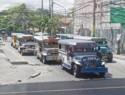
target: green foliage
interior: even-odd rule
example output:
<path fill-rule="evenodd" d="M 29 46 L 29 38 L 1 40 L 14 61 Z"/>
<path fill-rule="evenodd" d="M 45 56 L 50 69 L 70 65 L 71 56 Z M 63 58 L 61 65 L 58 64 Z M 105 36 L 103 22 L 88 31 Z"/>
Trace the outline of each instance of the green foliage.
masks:
<path fill-rule="evenodd" d="M 44 13 L 42 17 L 41 14 L 41 9 L 33 10 L 29 10 L 31 9 L 27 8 L 26 4 L 20 4 L 20 5 L 12 7 L 7 10 L 2 10 L 4 11 L 0 12 L 0 20 L 1 26 L 0 24 L 0 29 L 5 29 L 9 31 L 19 32 L 22 31 L 26 31 L 32 28 L 33 29 L 37 28 L 37 30 L 38 28 L 40 32 L 41 31 L 46 32 L 44 31 L 51 32 L 56 32 L 58 27 L 60 27 L 59 16 L 60 15 L 55 14 L 53 15 L 53 19 L 50 19 L 49 15 L 49 11 L 47 10 L 43 10 Z"/>

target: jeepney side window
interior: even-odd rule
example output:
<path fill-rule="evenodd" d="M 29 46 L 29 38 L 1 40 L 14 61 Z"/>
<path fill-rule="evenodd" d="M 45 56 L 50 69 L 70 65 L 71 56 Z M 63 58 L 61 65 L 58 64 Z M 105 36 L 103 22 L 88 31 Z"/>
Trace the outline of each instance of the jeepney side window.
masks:
<path fill-rule="evenodd" d="M 59 44 L 59 49 L 62 51 L 66 51 L 66 46 L 62 44 Z"/>
<path fill-rule="evenodd" d="M 61 44 L 59 44 L 59 49 L 61 49 Z"/>

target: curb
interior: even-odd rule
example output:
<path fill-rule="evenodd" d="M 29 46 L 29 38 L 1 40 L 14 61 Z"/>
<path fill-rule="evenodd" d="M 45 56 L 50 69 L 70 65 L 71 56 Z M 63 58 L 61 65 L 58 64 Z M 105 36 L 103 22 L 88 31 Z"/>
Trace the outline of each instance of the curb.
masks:
<path fill-rule="evenodd" d="M 42 64 L 34 64 L 28 63 L 28 65 L 33 66 L 40 66 Z"/>
<path fill-rule="evenodd" d="M 125 60 L 125 58 L 121 58 L 116 56 L 113 56 L 113 57 L 118 59 Z"/>
<path fill-rule="evenodd" d="M 42 72 L 37 72 L 35 73 L 29 77 L 29 79 L 34 78 L 40 75 L 41 73 Z"/>
<path fill-rule="evenodd" d="M 27 65 L 29 63 L 26 61 L 14 61 L 10 62 L 11 64 L 18 65 L 24 64 Z"/>

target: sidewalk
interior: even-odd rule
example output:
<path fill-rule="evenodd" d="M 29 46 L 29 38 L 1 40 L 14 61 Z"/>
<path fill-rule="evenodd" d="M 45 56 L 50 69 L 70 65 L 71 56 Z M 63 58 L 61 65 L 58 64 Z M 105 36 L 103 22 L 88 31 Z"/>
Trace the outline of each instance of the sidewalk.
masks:
<path fill-rule="evenodd" d="M 9 62 L 8 58 L 6 57 L 1 48 L 0 49 L 0 77 L 3 75 L 7 74 L 13 71 L 12 66 Z"/>
<path fill-rule="evenodd" d="M 125 55 L 122 54 L 118 55 L 114 53 L 113 56 L 113 57 L 118 59 L 125 60 Z"/>
<path fill-rule="evenodd" d="M 4 48 L 0 47 L 0 85 L 4 85 L 9 84 L 23 82 L 25 80 L 30 80 L 28 79 L 36 77 L 42 73 L 39 72 L 31 66 L 27 65 L 12 65 L 10 62 L 8 58 L 3 51 L 3 49 Z"/>

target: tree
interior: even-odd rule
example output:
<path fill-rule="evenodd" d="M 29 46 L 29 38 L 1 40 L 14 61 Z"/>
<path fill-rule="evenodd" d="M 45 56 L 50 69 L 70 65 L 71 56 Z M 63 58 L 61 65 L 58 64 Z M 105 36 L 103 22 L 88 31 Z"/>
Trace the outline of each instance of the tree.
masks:
<path fill-rule="evenodd" d="M 57 31 L 57 29 L 60 25 L 59 19 L 59 15 L 58 14 L 54 14 L 52 19 L 50 19 L 49 15 L 49 11 L 47 9 L 43 10 L 44 13 L 42 17 L 41 14 L 41 9 L 33 10 L 28 9 L 26 5 L 27 4 L 21 4 L 16 6 L 15 6 L 8 9 L 9 10 L 2 10 L 4 11 L 0 12 L 1 15 L 2 13 L 2 15 L 0 19 L 0 22 L 2 22 L 1 29 L 4 28 L 9 31 L 20 32 L 25 31 L 31 28 L 34 30 L 34 28 L 38 28 L 40 32 L 41 31 L 43 32 L 47 31 L 48 31 L 48 32 L 52 30 L 52 32 Z"/>

